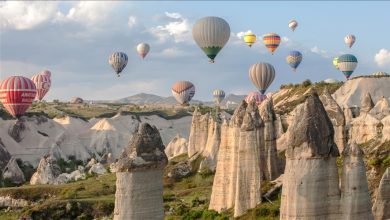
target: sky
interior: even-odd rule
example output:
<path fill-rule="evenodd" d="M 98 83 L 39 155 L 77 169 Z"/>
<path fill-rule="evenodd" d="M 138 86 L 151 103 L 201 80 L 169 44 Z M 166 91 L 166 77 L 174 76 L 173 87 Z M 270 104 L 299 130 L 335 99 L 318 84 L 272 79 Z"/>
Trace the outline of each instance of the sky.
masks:
<path fill-rule="evenodd" d="M 276 78 L 267 91 L 277 91 L 282 84 L 298 83 L 308 79 L 314 82 L 330 78 L 344 80 L 344 75 L 332 66 L 332 58 L 347 53 L 355 54 L 359 62 L 353 76 L 369 74 L 376 71 L 384 71 L 390 73 L 390 2 L 354 1 L 339 2 L 333 1 L 308 2 L 278 1 L 271 2 L 261 1 L 172 1 L 131 1 L 87 1 L 83 2 L 71 1 L 56 2 L 22 1 L 0 1 L 0 81 L 11 75 L 22 75 L 29 78 L 45 69 L 52 71 L 52 86 L 45 99 L 50 101 L 56 99 L 65 101 L 77 96 L 89 100 L 114 100 L 140 93 L 147 93 L 170 97 L 172 84 L 179 80 L 187 80 L 193 82 L 196 88 L 195 100 L 211 100 L 213 89 L 223 89 L 226 93 L 245 94 L 256 89 L 249 79 L 248 74 L 249 67 L 256 62 L 268 62 L 276 68 Z M 198 47 L 192 37 L 192 27 L 197 20 L 206 16 L 219 16 L 230 24 L 231 34 L 229 41 L 218 55 L 214 64 L 209 64 L 208 59 Z M 119 78 L 108 63 L 108 56 L 115 51 L 127 52 L 129 62 Z M 278 33 L 282 38 L 282 42 L 274 55 L 270 54 L 261 41 L 261 36 L 270 32 Z M 303 60 L 297 71 L 293 72 L 286 62 L 286 56 L 290 50 L 300 50 L 303 55 Z M 243 42 L 242 35 L 249 30 L 253 31 L 260 39 L 251 49 Z M 143 61 L 136 52 L 136 45 L 141 42 L 145 42 L 151 45 L 151 51 Z M 357 39 L 355 45 L 350 49 L 343 43 L 346 34 L 354 34 Z M 288 28 L 288 22 L 291 18 L 297 20 L 299 24 L 294 32 Z"/>

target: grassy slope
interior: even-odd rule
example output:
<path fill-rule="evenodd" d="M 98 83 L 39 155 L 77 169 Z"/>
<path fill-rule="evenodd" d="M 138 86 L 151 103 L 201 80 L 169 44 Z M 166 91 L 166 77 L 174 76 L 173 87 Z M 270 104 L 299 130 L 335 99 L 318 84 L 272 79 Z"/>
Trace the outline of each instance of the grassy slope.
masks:
<path fill-rule="evenodd" d="M 30 207 L 21 209 L 15 209 L 10 212 L 5 212 L 5 210 L 0 210 L 0 219 L 16 219 L 21 216 L 31 216 L 35 219 L 84 219 L 101 218 L 107 216 L 111 218 L 114 206 L 115 180 L 115 174 L 108 174 L 97 177 L 91 177 L 86 180 L 56 186 L 50 185 L 39 185 L 35 186 L 25 185 L 20 187 L 6 188 L 0 189 L 0 196 L 4 196 L 9 195 L 14 198 L 27 200 L 36 203 Z M 164 207 L 167 213 L 166 219 L 231 219 L 232 213 L 232 209 L 221 214 L 207 210 L 209 203 L 214 175 L 210 173 L 206 174 L 199 174 L 195 168 L 190 176 L 177 181 L 167 178 L 164 179 Z M 278 219 L 280 198 L 273 198 L 273 204 L 265 202 L 241 217 L 242 220 L 257 219 Z M 168 170 L 175 164 L 186 159 L 186 155 L 182 155 L 169 162 L 166 170 Z M 193 161 L 193 167 L 198 167 L 200 160 Z M 264 184 L 264 186 L 269 186 L 269 184 Z"/>

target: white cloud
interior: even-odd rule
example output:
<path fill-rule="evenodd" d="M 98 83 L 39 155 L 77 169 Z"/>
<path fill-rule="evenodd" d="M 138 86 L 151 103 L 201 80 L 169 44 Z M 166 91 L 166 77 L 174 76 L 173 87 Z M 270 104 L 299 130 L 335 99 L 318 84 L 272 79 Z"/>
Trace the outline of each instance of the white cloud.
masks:
<path fill-rule="evenodd" d="M 246 31 L 247 32 L 244 31 L 238 32 L 235 36 L 240 39 L 243 39 L 244 35 L 248 33 L 252 33 L 252 31 L 250 30 Z"/>
<path fill-rule="evenodd" d="M 93 25 L 98 24 L 106 20 L 112 11 L 114 7 L 119 3 L 115 2 L 107 2 L 101 1 L 103 2 L 93 1 L 83 1 L 75 4 L 68 12 L 65 17 L 65 20 L 68 20 L 77 22 L 82 23 L 86 25 Z"/>
<path fill-rule="evenodd" d="M 190 24 L 187 18 L 184 18 L 181 14 L 177 13 L 173 13 L 165 12 L 165 15 L 169 18 L 175 19 L 167 24 L 158 26 L 150 28 L 150 33 L 156 37 L 160 43 L 163 43 L 172 38 L 176 43 L 181 42 L 183 42 L 189 39 L 190 39 Z"/>
<path fill-rule="evenodd" d="M 378 53 L 375 54 L 375 58 L 374 59 L 376 63 L 379 67 L 390 66 L 390 51 L 386 49 L 382 48 L 383 49 L 380 49 Z"/>
<path fill-rule="evenodd" d="M 325 58 L 329 58 L 330 56 L 326 50 L 321 49 L 317 46 L 315 46 L 311 48 L 310 51 L 314 53 L 318 54 Z"/>
<path fill-rule="evenodd" d="M 135 26 L 137 24 L 137 20 L 135 16 L 129 16 L 128 22 L 128 26 L 131 28 Z"/>
<path fill-rule="evenodd" d="M 29 2 L 15 1 L 0 2 L 0 27 L 3 29 L 15 29 L 20 30 L 31 29 L 39 25 L 52 20 L 56 16 L 57 12 L 58 2 L 47 2 L 31 1 Z"/>

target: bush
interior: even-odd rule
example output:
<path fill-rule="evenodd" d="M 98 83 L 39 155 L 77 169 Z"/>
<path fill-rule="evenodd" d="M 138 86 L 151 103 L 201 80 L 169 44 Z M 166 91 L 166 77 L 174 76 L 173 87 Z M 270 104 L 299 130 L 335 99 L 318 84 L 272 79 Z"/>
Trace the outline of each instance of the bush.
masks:
<path fill-rule="evenodd" d="M 312 85 L 312 82 L 308 79 L 304 81 L 303 81 L 302 85 L 305 87 L 308 87 Z"/>
<path fill-rule="evenodd" d="M 200 219 L 202 217 L 203 211 L 201 210 L 191 210 L 185 214 L 182 218 L 184 220 L 189 220 Z"/>

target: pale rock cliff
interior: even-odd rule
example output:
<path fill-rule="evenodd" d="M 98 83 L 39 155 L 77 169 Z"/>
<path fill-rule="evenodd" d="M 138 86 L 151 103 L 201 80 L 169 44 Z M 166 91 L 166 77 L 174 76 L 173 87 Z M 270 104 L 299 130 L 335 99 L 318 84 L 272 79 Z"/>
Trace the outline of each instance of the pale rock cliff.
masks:
<path fill-rule="evenodd" d="M 390 168 L 387 168 L 380 182 L 379 188 L 378 189 L 378 193 L 373 207 L 373 211 L 375 219 L 376 220 L 386 220 L 390 219 Z"/>
<path fill-rule="evenodd" d="M 165 153 L 169 159 L 188 152 L 188 143 L 186 139 L 184 138 L 179 134 L 177 134 L 169 143 L 165 149 Z"/>

